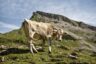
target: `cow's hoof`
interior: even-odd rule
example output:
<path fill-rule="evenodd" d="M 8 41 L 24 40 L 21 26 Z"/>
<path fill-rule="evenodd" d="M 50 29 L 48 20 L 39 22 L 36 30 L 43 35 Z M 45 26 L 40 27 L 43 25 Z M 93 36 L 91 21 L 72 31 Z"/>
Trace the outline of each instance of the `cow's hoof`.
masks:
<path fill-rule="evenodd" d="M 38 53 L 38 51 L 35 51 L 35 53 Z"/>
<path fill-rule="evenodd" d="M 48 53 L 51 54 L 50 50 Z"/>

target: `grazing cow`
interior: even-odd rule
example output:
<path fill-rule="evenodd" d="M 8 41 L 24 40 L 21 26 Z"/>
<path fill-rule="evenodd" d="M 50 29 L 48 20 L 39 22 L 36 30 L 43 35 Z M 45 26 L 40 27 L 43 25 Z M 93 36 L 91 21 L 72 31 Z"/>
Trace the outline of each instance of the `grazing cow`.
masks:
<path fill-rule="evenodd" d="M 22 27 L 24 31 L 29 43 L 30 43 L 30 50 L 32 54 L 34 53 L 33 50 L 36 52 L 38 52 L 35 47 L 33 43 L 34 37 L 33 39 L 34 35 L 36 35 L 37 34 L 41 36 L 44 42 L 45 40 L 46 39 L 47 39 L 49 44 L 49 52 L 51 52 L 51 39 L 52 37 L 56 37 L 56 39 L 62 40 L 62 38 L 63 30 L 61 29 L 54 29 L 54 28 L 50 23 L 46 23 L 33 21 L 26 19 L 25 19 L 22 25 Z"/>

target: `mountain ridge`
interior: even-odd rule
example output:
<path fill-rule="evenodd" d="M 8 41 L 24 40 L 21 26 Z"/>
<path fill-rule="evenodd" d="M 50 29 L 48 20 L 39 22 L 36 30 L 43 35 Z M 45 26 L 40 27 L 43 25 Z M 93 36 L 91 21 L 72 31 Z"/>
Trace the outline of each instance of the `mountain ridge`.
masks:
<path fill-rule="evenodd" d="M 72 20 L 65 16 L 51 13 L 48 13 L 40 11 L 35 11 L 37 12 L 33 12 L 33 14 L 30 19 L 30 20 L 34 20 L 40 22 L 49 22 L 50 24 L 50 22 L 54 25 L 55 23 L 55 26 L 59 27 L 65 30 L 65 32 L 66 30 L 68 34 L 69 32 L 74 33 L 72 34 L 76 35 L 80 37 L 83 37 L 84 40 L 88 40 L 92 42 L 94 42 L 95 41 L 96 43 L 96 35 L 95 37 L 96 33 L 96 27 L 94 26 L 89 25 L 82 22 L 77 22 L 79 21 Z"/>
<path fill-rule="evenodd" d="M 78 26 L 82 28 L 88 28 L 92 30 L 96 31 L 96 27 L 91 25 L 89 25 L 83 22 L 70 19 L 67 17 L 62 15 L 50 13 L 39 11 L 35 11 L 37 12 L 33 12 L 33 14 L 31 18 L 29 19 L 33 19 L 35 15 L 36 17 L 36 14 L 38 18 L 39 17 L 38 19 L 40 19 L 40 16 L 39 18 L 40 14 L 42 16 L 41 19 L 43 17 L 48 17 L 46 18 L 48 22 L 48 18 L 52 19 L 53 22 L 64 21 L 74 25 L 74 26 Z M 43 22 L 45 22 L 44 20 Z M 39 20 L 39 21 L 40 21 L 41 20 Z"/>

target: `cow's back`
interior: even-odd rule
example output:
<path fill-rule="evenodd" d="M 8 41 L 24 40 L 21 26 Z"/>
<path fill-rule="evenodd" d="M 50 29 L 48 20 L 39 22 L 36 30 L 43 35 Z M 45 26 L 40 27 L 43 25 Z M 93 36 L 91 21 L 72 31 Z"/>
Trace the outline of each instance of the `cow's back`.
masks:
<path fill-rule="evenodd" d="M 53 30 L 53 26 L 49 23 L 38 22 L 29 20 L 28 21 L 24 21 L 23 23 L 23 27 L 25 34 L 27 37 L 31 37 L 32 39 L 32 36 L 33 32 L 34 32 L 39 35 L 47 37 L 49 34 L 51 37 Z"/>
<path fill-rule="evenodd" d="M 30 22 L 31 26 L 31 29 L 35 31 L 37 33 L 41 35 L 46 36 L 52 32 L 53 30 L 52 25 L 48 23 L 38 22 L 32 21 Z"/>

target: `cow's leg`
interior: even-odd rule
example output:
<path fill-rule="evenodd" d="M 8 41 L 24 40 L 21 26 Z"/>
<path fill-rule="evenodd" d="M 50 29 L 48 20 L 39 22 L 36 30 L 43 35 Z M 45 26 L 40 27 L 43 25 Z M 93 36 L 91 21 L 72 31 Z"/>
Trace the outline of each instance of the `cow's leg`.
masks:
<path fill-rule="evenodd" d="M 29 39 L 30 43 L 29 41 L 30 45 L 30 50 L 33 54 L 33 50 L 36 52 L 38 52 L 35 47 L 33 43 L 33 37 L 35 33 L 33 30 L 32 32 L 30 28 L 29 30 L 30 40 Z"/>
<path fill-rule="evenodd" d="M 33 55 L 34 54 L 33 50 L 36 52 L 38 52 L 33 43 L 32 44 L 32 40 L 30 40 L 30 51 Z"/>
<path fill-rule="evenodd" d="M 29 49 L 30 47 L 30 51 L 33 55 L 34 54 L 33 49 L 32 45 L 33 47 L 32 40 L 29 41 L 30 44 Z"/>
<path fill-rule="evenodd" d="M 48 38 L 49 49 L 49 53 L 51 53 L 51 37 Z"/>
<path fill-rule="evenodd" d="M 33 50 L 37 53 L 38 52 L 35 46 L 34 45 L 33 43 L 32 46 Z"/>

